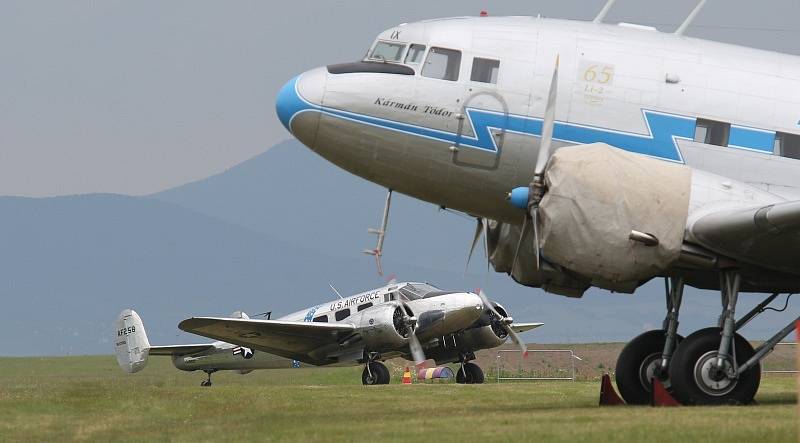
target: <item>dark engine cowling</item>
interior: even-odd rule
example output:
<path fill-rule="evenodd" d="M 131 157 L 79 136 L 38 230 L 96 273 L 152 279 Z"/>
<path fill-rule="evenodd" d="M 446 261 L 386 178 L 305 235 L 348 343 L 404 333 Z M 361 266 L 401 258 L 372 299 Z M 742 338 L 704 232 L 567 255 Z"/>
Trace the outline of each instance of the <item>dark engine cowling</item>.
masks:
<path fill-rule="evenodd" d="M 386 303 L 369 308 L 357 313 L 353 320 L 364 343 L 366 348 L 372 351 L 380 352 L 385 350 L 396 349 L 407 345 L 410 329 L 404 320 L 404 316 L 413 316 L 413 312 L 404 312 L 405 307 L 398 303 Z"/>
<path fill-rule="evenodd" d="M 472 350 L 487 349 L 493 348 L 502 345 L 506 341 L 508 334 L 500 325 L 494 315 L 486 310 L 473 328 L 465 330 L 460 338 L 459 348 Z M 508 316 L 507 312 L 500 304 L 494 303 L 496 310 L 504 317 Z"/>

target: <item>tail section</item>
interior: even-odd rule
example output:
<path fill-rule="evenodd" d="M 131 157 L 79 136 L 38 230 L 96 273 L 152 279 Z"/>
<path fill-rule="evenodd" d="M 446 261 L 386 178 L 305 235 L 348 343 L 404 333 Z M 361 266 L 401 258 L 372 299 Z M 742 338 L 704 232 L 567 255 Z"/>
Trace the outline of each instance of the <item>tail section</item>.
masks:
<path fill-rule="evenodd" d="M 117 361 L 121 369 L 128 373 L 134 373 L 143 369 L 146 365 L 149 353 L 151 347 L 144 329 L 143 323 L 139 315 L 131 309 L 127 309 L 122 311 L 119 315 L 115 325 L 115 348 Z"/>

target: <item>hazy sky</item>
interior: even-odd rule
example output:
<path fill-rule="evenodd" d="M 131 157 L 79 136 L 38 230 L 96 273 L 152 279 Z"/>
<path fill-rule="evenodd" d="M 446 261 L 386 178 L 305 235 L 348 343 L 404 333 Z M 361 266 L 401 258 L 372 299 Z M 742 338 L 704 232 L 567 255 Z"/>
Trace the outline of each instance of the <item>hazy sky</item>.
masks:
<path fill-rule="evenodd" d="M 606 0 L 444 1 L 377 1 L 373 0 L 272 2 L 200 0 L 173 1 L 131 0 L 60 1 L 2 0 L 0 4 L 0 195 L 42 196 L 96 192 L 144 194 L 205 177 L 250 158 L 288 136 L 273 113 L 274 94 L 289 77 L 315 66 L 358 59 L 378 32 L 399 23 L 444 16 L 475 15 L 485 8 L 493 15 L 544 15 L 549 17 L 591 19 Z M 710 0 L 688 35 L 800 54 L 800 0 Z M 663 30 L 673 30 L 694 6 L 696 0 L 619 0 L 606 21 L 652 24 Z"/>

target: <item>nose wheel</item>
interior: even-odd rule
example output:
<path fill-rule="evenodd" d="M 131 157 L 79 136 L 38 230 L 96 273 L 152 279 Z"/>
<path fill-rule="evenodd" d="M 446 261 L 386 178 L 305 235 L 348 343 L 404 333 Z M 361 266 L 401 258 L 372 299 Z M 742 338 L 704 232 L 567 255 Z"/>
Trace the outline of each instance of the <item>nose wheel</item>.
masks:
<path fill-rule="evenodd" d="M 378 361 L 372 361 L 366 365 L 362 373 L 362 381 L 363 385 L 372 385 L 389 384 L 390 380 L 390 373 L 387 367 L 382 363 Z"/>
<path fill-rule="evenodd" d="M 484 383 L 485 379 L 484 373 L 480 367 L 476 363 L 466 362 L 460 367 L 456 374 L 456 382 L 460 384 L 480 384 Z"/>

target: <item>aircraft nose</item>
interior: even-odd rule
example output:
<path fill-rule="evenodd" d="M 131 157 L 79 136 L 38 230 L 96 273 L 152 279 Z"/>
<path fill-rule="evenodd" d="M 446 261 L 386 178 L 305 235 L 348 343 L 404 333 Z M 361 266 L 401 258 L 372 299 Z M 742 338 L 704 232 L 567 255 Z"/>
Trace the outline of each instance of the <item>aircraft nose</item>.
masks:
<path fill-rule="evenodd" d="M 306 139 L 312 138 L 308 132 L 315 132 L 319 114 L 315 112 L 304 112 L 318 110 L 322 105 L 328 74 L 326 68 L 316 68 L 299 75 L 288 81 L 278 92 L 275 105 L 277 115 L 284 127 L 306 144 Z M 304 114 L 309 114 L 307 118 Z M 298 134 L 299 130 L 303 134 Z"/>

